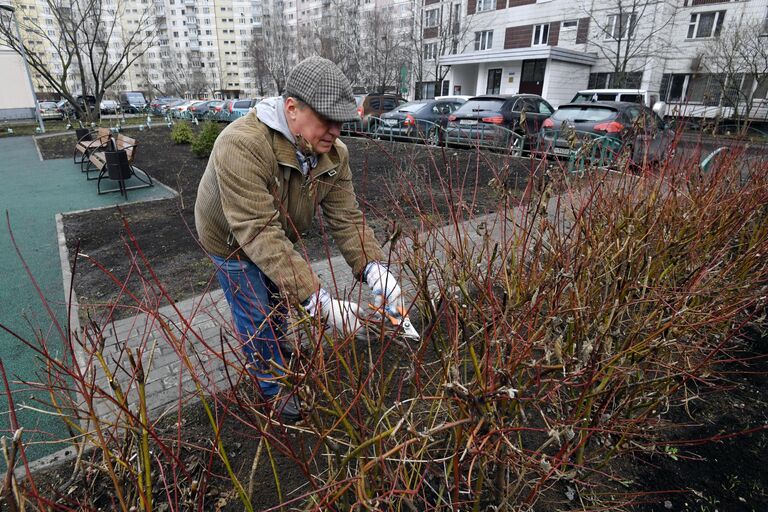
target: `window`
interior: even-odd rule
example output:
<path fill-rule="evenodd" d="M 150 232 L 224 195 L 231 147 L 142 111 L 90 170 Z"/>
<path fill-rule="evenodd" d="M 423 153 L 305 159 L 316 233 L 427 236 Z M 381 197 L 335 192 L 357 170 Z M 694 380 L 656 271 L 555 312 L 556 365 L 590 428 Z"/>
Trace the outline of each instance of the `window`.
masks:
<path fill-rule="evenodd" d="M 687 39 L 716 37 L 720 35 L 726 11 L 717 11 L 713 12 L 695 13 L 691 15 L 687 37 Z"/>
<path fill-rule="evenodd" d="M 426 11 L 425 12 L 425 16 L 424 23 L 426 28 L 432 27 L 436 27 L 440 21 L 438 21 L 439 15 L 439 9 L 431 9 Z"/>
<path fill-rule="evenodd" d="M 500 89 L 502 72 L 501 68 L 488 69 L 488 74 L 486 88 L 486 94 L 500 94 Z"/>
<path fill-rule="evenodd" d="M 492 49 L 493 31 L 491 30 L 475 32 L 475 40 L 474 47 L 475 51 Z"/>
<path fill-rule="evenodd" d="M 551 108 L 546 102 L 539 100 L 537 100 L 537 109 L 538 113 L 548 115 L 548 116 L 553 114 L 553 110 Z"/>
<path fill-rule="evenodd" d="M 435 60 L 437 57 L 437 43 L 428 43 L 424 45 L 423 56 L 424 60 Z"/>
<path fill-rule="evenodd" d="M 636 13 L 625 13 L 623 14 L 619 14 L 609 15 L 605 30 L 606 35 L 605 39 L 608 40 L 612 39 L 617 40 L 630 39 L 634 34 L 636 23 Z"/>
<path fill-rule="evenodd" d="M 430 99 L 435 97 L 435 82 L 422 82 L 422 99 Z"/>
<path fill-rule="evenodd" d="M 566 20 L 562 22 L 562 29 L 564 30 L 568 30 L 577 29 L 578 27 L 578 20 Z"/>
<path fill-rule="evenodd" d="M 490 11 L 495 9 L 496 0 L 477 0 L 476 7 L 476 12 Z"/>
<path fill-rule="evenodd" d="M 753 98 L 768 98 L 768 75 L 759 80 L 756 88 L 753 94 Z"/>
<path fill-rule="evenodd" d="M 600 72 L 596 73 L 591 73 L 589 77 L 588 89 L 615 88 L 619 88 L 640 89 L 643 72 L 626 72 L 621 75 L 609 72 Z"/>
<path fill-rule="evenodd" d="M 532 46 L 546 45 L 548 41 L 549 24 L 534 25 L 533 35 Z"/>

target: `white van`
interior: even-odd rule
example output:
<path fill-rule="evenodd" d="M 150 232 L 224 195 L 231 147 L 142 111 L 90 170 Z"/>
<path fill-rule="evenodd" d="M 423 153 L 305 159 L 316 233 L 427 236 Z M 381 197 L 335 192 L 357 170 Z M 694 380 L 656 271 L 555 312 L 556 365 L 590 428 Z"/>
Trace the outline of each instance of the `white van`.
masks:
<path fill-rule="evenodd" d="M 589 89 L 587 90 L 578 91 L 571 101 L 571 103 L 582 103 L 600 101 L 617 101 L 639 103 L 653 109 L 662 119 L 665 114 L 666 106 L 664 102 L 659 101 L 659 93 L 655 91 L 651 91 L 638 89 Z"/>

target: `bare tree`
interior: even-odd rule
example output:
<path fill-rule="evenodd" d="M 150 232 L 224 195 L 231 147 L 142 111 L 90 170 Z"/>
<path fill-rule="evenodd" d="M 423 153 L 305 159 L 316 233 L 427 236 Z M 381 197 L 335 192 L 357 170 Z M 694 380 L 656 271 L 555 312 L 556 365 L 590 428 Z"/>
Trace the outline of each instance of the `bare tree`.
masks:
<path fill-rule="evenodd" d="M 323 57 L 335 62 L 353 84 L 358 82 L 361 67 L 360 65 L 364 52 L 361 35 L 363 30 L 359 3 L 346 0 L 329 0 L 322 10 L 320 18 L 307 22 L 297 28 L 297 50 L 298 60 L 314 55 Z"/>
<path fill-rule="evenodd" d="M 351 2 L 344 0 L 331 0 L 329 8 L 323 12 L 323 17 L 318 36 L 320 43 L 320 50 L 318 54 L 336 63 L 353 84 L 362 84 L 361 73 L 366 50 L 363 38 L 364 27 L 363 20 L 358 2 Z"/>
<path fill-rule="evenodd" d="M 590 45 L 596 47 L 599 53 L 610 63 L 612 76 L 611 87 L 622 87 L 637 86 L 632 80 L 633 76 L 644 69 L 647 58 L 657 55 L 662 50 L 659 36 L 673 21 L 674 13 L 666 3 L 659 0 L 610 0 L 601 4 L 602 8 L 598 10 L 582 7 L 597 30 L 592 30 L 593 37 L 589 40 Z"/>
<path fill-rule="evenodd" d="M 199 53 L 189 50 L 185 51 L 173 52 L 173 57 L 162 69 L 162 80 L 156 81 L 148 79 L 151 88 L 161 96 L 175 96 L 184 97 L 188 95 L 195 98 L 203 96 L 210 96 L 214 88 L 211 78 L 203 70 Z"/>
<path fill-rule="evenodd" d="M 747 20 L 723 30 L 719 36 L 709 41 L 702 55 L 702 66 L 711 73 L 710 79 L 715 81 L 719 89 L 721 105 L 732 108 L 732 116 L 742 129 L 747 129 L 749 120 L 762 108 L 766 106 L 766 88 L 768 88 L 768 44 L 762 39 L 763 21 Z"/>
<path fill-rule="evenodd" d="M 367 13 L 363 21 L 365 50 L 363 57 L 361 71 L 361 80 L 369 90 L 383 93 L 396 87 L 400 80 L 400 71 L 403 66 L 409 66 L 409 40 L 392 31 L 396 21 L 390 11 L 382 10 L 376 10 Z"/>
<path fill-rule="evenodd" d="M 254 71 L 258 77 L 266 74 L 274 84 L 277 94 L 283 93 L 287 78 L 294 61 L 293 50 L 296 44 L 296 38 L 290 27 L 286 23 L 281 2 L 268 2 L 264 4 L 262 30 L 261 34 L 255 34 L 251 44 L 250 51 L 254 64 Z"/>
<path fill-rule="evenodd" d="M 7 17 L 0 18 L 0 39 L 17 53 L 26 53 L 28 63 L 50 87 L 70 102 L 78 115 L 88 121 L 99 119 L 99 105 L 105 94 L 153 44 L 155 35 L 153 10 L 149 9 L 142 11 L 131 24 L 123 23 L 126 17 L 125 5 L 121 2 L 116 3 L 116 10 L 98 0 L 48 0 L 46 4 L 53 17 L 53 29 L 48 25 L 43 26 L 40 20 L 30 17 L 17 17 L 20 30 L 27 37 L 17 38 L 11 19 Z M 76 87 L 82 95 L 92 95 L 96 98 L 95 109 L 86 101 L 78 102 Z M 49 51 L 46 55 L 31 41 L 42 41 Z"/>
<path fill-rule="evenodd" d="M 249 54 L 252 58 L 253 70 L 254 78 L 256 82 L 259 95 L 263 97 L 266 96 L 269 89 L 267 85 L 271 80 L 264 56 L 256 43 L 262 36 L 261 32 L 256 35 L 255 34 L 250 46 Z"/>
<path fill-rule="evenodd" d="M 451 68 L 440 64 L 440 57 L 463 52 L 471 42 L 467 37 L 471 27 L 471 19 L 461 16 L 461 4 L 450 0 L 437 4 L 432 4 L 429 9 L 425 9 L 423 16 L 421 9 L 417 9 L 412 37 L 415 77 L 417 82 L 422 83 L 428 78 L 433 78 L 436 95 Z M 437 15 L 428 15 L 426 11 L 436 11 Z M 427 15 L 433 18 L 426 23 Z"/>

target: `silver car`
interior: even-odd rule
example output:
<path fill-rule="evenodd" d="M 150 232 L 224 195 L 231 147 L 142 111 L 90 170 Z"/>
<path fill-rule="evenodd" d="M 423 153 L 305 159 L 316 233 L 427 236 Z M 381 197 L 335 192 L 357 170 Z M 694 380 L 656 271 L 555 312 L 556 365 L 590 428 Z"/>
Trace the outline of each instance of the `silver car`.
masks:
<path fill-rule="evenodd" d="M 56 102 L 48 101 L 39 102 L 39 111 L 40 115 L 43 120 L 56 119 L 63 119 L 63 115 L 61 111 L 60 111 Z"/>

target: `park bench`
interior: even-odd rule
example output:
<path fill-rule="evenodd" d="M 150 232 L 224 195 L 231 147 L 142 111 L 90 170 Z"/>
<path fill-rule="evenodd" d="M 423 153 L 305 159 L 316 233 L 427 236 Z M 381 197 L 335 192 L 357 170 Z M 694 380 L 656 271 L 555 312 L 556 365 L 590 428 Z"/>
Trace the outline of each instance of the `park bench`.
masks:
<path fill-rule="evenodd" d="M 127 190 L 142 188 L 153 186 L 152 178 L 144 171 L 134 166 L 134 161 L 138 143 L 135 139 L 122 134 L 112 137 L 111 143 L 108 147 L 101 150 L 91 152 L 89 156 L 89 164 L 88 168 L 92 171 L 98 171 L 97 192 L 101 194 L 119 191 L 127 199 Z M 104 179 L 114 180 L 118 182 L 118 187 L 105 190 L 102 190 L 101 185 Z M 126 186 L 126 181 L 134 177 L 140 183 L 130 186 Z"/>
<path fill-rule="evenodd" d="M 82 172 L 87 172 L 83 165 L 89 160 L 90 153 L 107 148 L 111 140 L 111 132 L 109 128 L 99 128 L 95 130 L 80 129 L 76 130 L 78 140 L 74 149 L 73 158 L 75 165 L 80 164 Z"/>

